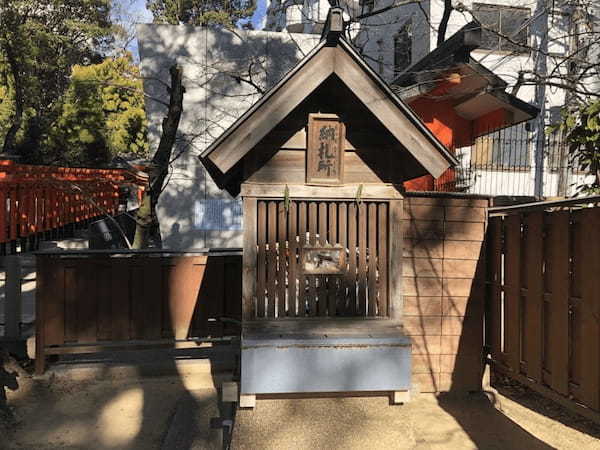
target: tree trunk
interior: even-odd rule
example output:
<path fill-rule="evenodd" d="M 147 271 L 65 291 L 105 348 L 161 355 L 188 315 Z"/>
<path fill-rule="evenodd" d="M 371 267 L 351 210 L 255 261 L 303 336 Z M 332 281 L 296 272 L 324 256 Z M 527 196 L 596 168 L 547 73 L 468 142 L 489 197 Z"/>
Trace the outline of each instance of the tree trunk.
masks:
<path fill-rule="evenodd" d="M 153 158 L 149 174 L 149 187 L 144 193 L 140 207 L 138 211 L 135 236 L 132 248 L 137 249 L 147 248 L 152 244 L 160 247 L 160 233 L 158 220 L 156 214 L 156 206 L 163 189 L 164 182 L 168 173 L 169 165 L 183 108 L 183 99 L 185 91 L 182 81 L 183 72 L 181 67 L 173 65 L 170 69 L 171 81 L 169 105 L 167 114 L 162 124 L 162 132 L 158 148 Z"/>
<path fill-rule="evenodd" d="M 444 0 L 444 8 L 443 15 L 440 22 L 438 30 L 437 41 L 437 48 L 445 41 L 445 37 L 451 13 L 453 9 L 452 0 Z"/>

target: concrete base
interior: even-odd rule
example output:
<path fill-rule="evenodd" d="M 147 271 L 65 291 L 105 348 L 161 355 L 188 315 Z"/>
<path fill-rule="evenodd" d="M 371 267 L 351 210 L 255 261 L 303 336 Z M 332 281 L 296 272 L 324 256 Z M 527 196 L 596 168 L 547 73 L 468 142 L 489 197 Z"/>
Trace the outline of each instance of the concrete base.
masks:
<path fill-rule="evenodd" d="M 285 335 L 279 329 L 274 333 L 257 332 L 253 334 L 246 329 L 242 337 L 241 350 L 241 394 L 323 393 L 348 392 L 390 392 L 411 390 L 411 340 L 396 328 L 391 328 L 381 320 L 380 334 L 376 320 L 368 329 L 355 329 L 344 324 L 344 332 L 320 333 L 320 325 L 313 325 L 313 331 L 298 335 L 298 324 L 293 324 L 294 333 Z M 333 320 L 326 325 L 331 329 Z"/>

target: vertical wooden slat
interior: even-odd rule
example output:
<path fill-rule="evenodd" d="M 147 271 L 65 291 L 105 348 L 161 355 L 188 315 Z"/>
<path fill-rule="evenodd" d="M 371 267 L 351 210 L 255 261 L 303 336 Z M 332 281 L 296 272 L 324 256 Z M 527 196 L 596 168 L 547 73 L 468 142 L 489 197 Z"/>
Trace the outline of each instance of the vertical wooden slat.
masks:
<path fill-rule="evenodd" d="M 338 241 L 337 207 L 336 202 L 330 202 L 328 206 L 328 240 L 330 245 L 336 245 Z M 327 283 L 328 313 L 327 311 L 328 316 L 332 317 L 336 315 L 336 307 L 339 276 L 331 276 L 327 278 Z"/>
<path fill-rule="evenodd" d="M 77 262 L 77 266 L 74 271 L 76 275 L 76 290 L 75 298 L 77 314 L 77 342 L 95 342 L 97 338 L 98 325 L 97 322 L 98 318 L 97 311 L 97 292 L 94 288 L 94 282 L 95 278 L 94 274 L 95 258 L 88 258 L 83 261 Z"/>
<path fill-rule="evenodd" d="M 256 316 L 255 298 L 256 294 L 256 288 L 257 238 L 257 202 L 256 198 L 243 198 L 243 205 L 244 229 L 244 239 L 242 279 L 242 320 L 250 320 Z"/>
<path fill-rule="evenodd" d="M 356 203 L 353 202 L 348 205 L 348 273 L 346 278 L 348 293 L 348 308 L 347 313 L 350 315 L 356 315 L 357 311 L 356 281 L 357 257 L 357 210 Z"/>
<path fill-rule="evenodd" d="M 298 316 L 299 310 L 297 300 L 297 272 L 296 268 L 297 264 L 297 250 L 298 246 L 297 235 L 297 202 L 293 201 L 289 204 L 288 229 L 288 236 L 289 258 L 288 262 L 289 266 L 288 279 L 288 310 L 290 315 Z"/>
<path fill-rule="evenodd" d="M 130 320 L 130 334 L 133 339 L 142 339 L 144 334 L 145 303 L 144 302 L 144 278 L 143 267 L 141 267 L 140 262 L 136 261 L 133 265 L 130 266 L 130 283 L 131 295 L 130 299 L 131 303 Z"/>
<path fill-rule="evenodd" d="M 105 262 L 99 262 L 96 266 L 94 271 L 95 275 L 95 289 L 97 293 L 98 334 L 97 335 L 98 340 L 110 340 L 112 336 L 112 313 L 111 294 L 110 265 Z"/>
<path fill-rule="evenodd" d="M 358 314 L 362 316 L 367 314 L 367 300 L 366 296 L 367 292 L 367 285 L 366 281 L 367 267 L 367 206 L 363 201 L 358 208 L 358 241 L 359 245 L 358 270 Z"/>
<path fill-rule="evenodd" d="M 44 320 L 44 340 L 46 346 L 57 345 L 61 345 L 67 340 L 66 327 L 69 318 L 65 315 L 69 310 L 69 306 L 66 302 L 66 296 L 69 288 L 65 280 L 65 272 L 66 270 L 64 262 L 50 256 L 42 258 L 44 263 L 41 269 L 45 271 L 43 277 L 44 283 L 40 290 L 43 289 L 42 299 L 47 303 L 41 306 L 44 312 L 41 320 Z M 72 319 L 75 326 L 76 316 Z M 75 308 L 71 305 L 71 312 Z M 72 334 L 74 339 L 74 331 Z"/>
<path fill-rule="evenodd" d="M 317 226 L 317 204 L 314 202 L 309 202 L 308 205 L 309 239 L 309 246 L 316 246 Z M 316 277 L 313 275 L 307 277 L 309 290 L 308 291 L 309 313 L 310 316 L 315 316 L 317 313 L 317 306 L 316 299 L 317 295 L 316 288 Z"/>
<path fill-rule="evenodd" d="M 277 296 L 278 300 L 277 315 L 279 317 L 286 317 L 286 290 L 287 254 L 286 240 L 287 222 L 288 215 L 285 209 L 284 201 L 278 201 L 278 236 L 277 257 L 278 265 L 277 270 L 278 274 L 277 281 Z"/>
<path fill-rule="evenodd" d="M 306 245 L 307 219 L 307 206 L 306 202 L 299 202 L 298 207 L 298 219 L 299 247 L 298 254 L 299 262 L 301 265 L 302 250 Z M 301 267 L 298 271 L 298 312 L 300 316 L 305 316 L 307 312 L 306 303 L 306 278 Z"/>
<path fill-rule="evenodd" d="M 569 327 L 569 251 L 570 245 L 569 240 L 570 236 L 569 229 L 570 213 L 566 211 L 551 212 L 549 237 L 545 240 L 550 249 L 550 260 L 552 276 L 550 280 L 551 298 L 551 329 L 549 335 L 549 350 L 552 354 L 551 367 L 551 388 L 564 395 L 568 395 L 569 365 L 568 345 L 569 339 L 568 331 Z"/>
<path fill-rule="evenodd" d="M 493 360 L 501 362 L 502 356 L 501 352 L 502 348 L 502 326 L 501 293 L 504 281 L 501 276 L 502 268 L 502 217 L 492 217 L 489 222 L 488 231 L 488 254 L 490 259 L 489 264 L 489 274 L 488 278 L 490 295 L 489 300 L 490 304 L 488 309 L 490 316 L 486 322 L 489 323 L 488 345 L 490 346 Z"/>
<path fill-rule="evenodd" d="M 581 382 L 582 400 L 586 405 L 595 410 L 600 410 L 600 250 L 600 208 L 588 208 L 583 215 L 583 234 L 586 240 L 583 257 L 583 268 L 582 303 L 581 307 L 582 315 L 582 377 Z"/>
<path fill-rule="evenodd" d="M 46 329 L 49 325 L 46 312 L 50 299 L 58 300 L 58 296 L 56 291 L 51 295 L 50 275 L 48 269 L 48 256 L 36 256 L 36 270 L 37 268 L 36 281 L 35 310 L 36 317 L 35 338 L 35 373 L 39 375 L 43 374 L 45 370 L 45 363 Z"/>
<path fill-rule="evenodd" d="M 527 375 L 537 381 L 542 381 L 543 323 L 543 274 L 542 270 L 543 264 L 543 212 L 537 211 L 526 214 L 525 220 L 527 227 L 526 252 L 527 275 L 526 328 L 527 332 L 526 347 Z"/>
<path fill-rule="evenodd" d="M 345 314 L 347 313 L 347 287 L 348 275 L 346 253 L 348 245 L 347 240 L 347 225 L 348 219 L 347 202 L 341 202 L 338 207 L 338 241 L 342 249 L 342 253 L 343 277 L 338 279 L 338 288 L 336 294 L 336 310 L 338 315 Z"/>
<path fill-rule="evenodd" d="M 268 242 L 267 265 L 267 274 L 268 278 L 267 285 L 267 317 L 275 318 L 277 297 L 276 293 L 277 261 L 276 245 L 277 229 L 277 207 L 276 202 L 270 201 L 268 204 Z"/>
<path fill-rule="evenodd" d="M 327 241 L 327 203 L 323 202 L 319 202 L 318 215 L 318 232 L 319 236 L 318 241 L 319 246 L 324 246 Z M 324 317 L 327 313 L 327 278 L 323 275 L 314 276 L 318 282 L 318 314 Z"/>
<path fill-rule="evenodd" d="M 257 266 L 256 270 L 257 274 L 256 291 L 257 305 L 257 309 L 256 313 L 257 317 L 265 317 L 265 308 L 266 270 L 266 248 L 267 226 L 267 209 L 265 201 L 259 201 L 257 205 L 257 244 L 258 248 L 257 259 Z"/>
<path fill-rule="evenodd" d="M 388 316 L 388 278 L 387 274 L 388 268 L 387 254 L 388 244 L 387 239 L 388 217 L 387 211 L 388 207 L 388 203 L 380 203 L 378 206 L 378 224 L 377 228 L 378 232 L 378 259 L 377 263 L 378 281 L 378 315 L 384 317 Z"/>
<path fill-rule="evenodd" d="M 368 275 L 368 315 L 373 316 L 377 315 L 377 286 L 376 282 L 377 272 L 377 231 L 377 204 L 373 202 L 368 204 Z"/>
<path fill-rule="evenodd" d="M 122 258 L 112 258 L 110 264 L 111 292 L 112 330 L 111 334 L 113 340 L 126 340 L 130 338 L 130 279 L 129 260 Z"/>
<path fill-rule="evenodd" d="M 144 337 L 147 339 L 160 339 L 162 332 L 162 323 L 161 292 L 162 279 L 161 258 L 147 258 L 144 265 L 144 276 L 145 280 L 144 291 L 146 301 L 146 305 L 144 321 Z"/>
<path fill-rule="evenodd" d="M 402 321 L 403 301 L 403 279 L 402 275 L 404 242 L 403 221 L 403 200 L 393 200 L 389 202 L 389 227 L 388 245 L 389 251 L 388 275 L 389 281 L 389 317 L 396 321 Z"/>
<path fill-rule="evenodd" d="M 71 266 L 73 261 L 65 260 L 63 265 L 64 287 L 64 337 L 66 342 L 73 342 L 77 340 L 78 330 L 78 319 L 77 290 L 77 278 L 76 267 Z"/>
<path fill-rule="evenodd" d="M 520 279 L 521 269 L 521 220 L 519 215 L 508 215 L 505 220 L 505 255 L 504 266 L 505 282 L 504 294 L 505 315 L 504 324 L 506 361 L 509 367 L 518 374 L 520 370 L 521 352 L 520 321 L 521 323 L 521 283 Z"/>

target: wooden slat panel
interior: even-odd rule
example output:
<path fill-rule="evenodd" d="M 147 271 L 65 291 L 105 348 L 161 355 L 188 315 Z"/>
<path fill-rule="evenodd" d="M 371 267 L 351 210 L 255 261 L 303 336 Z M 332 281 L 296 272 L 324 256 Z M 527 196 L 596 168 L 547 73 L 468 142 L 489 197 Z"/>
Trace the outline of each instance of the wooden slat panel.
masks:
<path fill-rule="evenodd" d="M 583 337 L 582 360 L 582 377 L 581 381 L 582 399 L 585 404 L 595 410 L 600 410 L 600 250 L 600 208 L 590 208 L 584 211 L 583 220 L 583 231 L 586 241 L 584 249 L 583 264 L 584 270 L 582 292 L 583 299 L 581 308 L 582 314 L 582 333 Z"/>
<path fill-rule="evenodd" d="M 556 391 L 564 395 L 568 395 L 569 370 L 569 332 L 569 283 L 570 279 L 569 268 L 569 229 L 570 213 L 566 211 L 557 211 L 550 214 L 550 226 L 549 235 L 546 240 L 550 253 L 550 257 L 547 261 L 551 267 L 550 287 L 551 291 L 551 331 L 549 335 L 548 349 L 552 353 L 551 366 L 551 387 Z"/>
<path fill-rule="evenodd" d="M 297 296 L 297 250 L 298 246 L 297 235 L 297 202 L 290 202 L 288 220 L 288 236 L 289 256 L 288 265 L 289 263 L 288 282 L 288 314 L 291 316 L 297 316 L 299 311 L 298 307 Z"/>
<path fill-rule="evenodd" d="M 490 319 L 488 322 L 490 326 L 487 336 L 491 350 L 492 358 L 497 361 L 501 359 L 502 340 L 501 326 L 502 328 L 501 306 L 501 285 L 503 282 L 501 275 L 502 251 L 502 217 L 492 217 L 490 221 L 488 229 L 489 237 L 488 243 L 489 249 L 488 253 L 490 258 L 488 282 L 491 282 L 490 289 L 489 305 Z"/>
<path fill-rule="evenodd" d="M 134 339 L 143 339 L 144 331 L 145 306 L 144 295 L 144 270 L 139 261 L 137 264 L 130 267 L 131 308 L 131 313 L 130 318 L 131 322 L 130 326 L 131 332 L 131 337 Z"/>
<path fill-rule="evenodd" d="M 278 317 L 286 317 L 286 292 L 287 252 L 286 242 L 287 222 L 288 215 L 283 201 L 278 202 L 278 203 L 278 242 L 277 259 L 278 263 L 277 270 L 278 274 L 277 279 L 277 297 L 278 301 L 277 312 Z"/>
<path fill-rule="evenodd" d="M 394 200 L 389 202 L 389 212 L 388 225 L 389 229 L 388 238 L 389 258 L 388 269 L 390 283 L 389 294 L 389 317 L 396 321 L 402 320 L 403 313 L 404 277 L 401 275 L 403 271 L 404 243 L 404 235 L 402 215 L 403 215 L 403 200 Z"/>
<path fill-rule="evenodd" d="M 337 207 L 337 203 L 330 202 L 328 206 L 328 215 L 329 213 L 328 222 L 328 240 L 330 245 L 335 245 L 338 241 Z M 331 276 L 327 278 L 328 300 L 328 315 L 332 317 L 336 315 L 337 294 L 339 277 L 337 276 Z"/>
<path fill-rule="evenodd" d="M 110 262 L 111 278 L 111 298 L 110 296 L 112 315 L 112 328 L 111 337 L 115 340 L 126 340 L 130 338 L 130 294 L 129 261 L 119 258 Z"/>
<path fill-rule="evenodd" d="M 527 228 L 526 251 L 527 288 L 526 319 L 525 323 L 527 336 L 525 349 L 527 365 L 527 375 L 537 381 L 542 381 L 543 325 L 543 275 L 542 271 L 543 265 L 543 212 L 535 212 L 526 214 L 525 221 Z"/>
<path fill-rule="evenodd" d="M 368 275 L 368 315 L 373 316 L 377 315 L 377 282 L 376 278 L 377 262 L 377 203 L 369 203 L 368 208 Z"/>
<path fill-rule="evenodd" d="M 338 286 L 336 294 L 336 309 L 337 315 L 346 315 L 348 310 L 347 299 L 348 277 L 346 253 L 348 245 L 347 238 L 348 209 L 346 202 L 341 202 L 338 206 L 338 241 L 340 245 L 344 250 L 342 254 L 344 271 L 343 272 L 343 277 L 339 278 L 338 282 Z"/>
<path fill-rule="evenodd" d="M 358 315 L 367 315 L 367 282 L 366 278 L 367 270 L 367 206 L 363 201 L 358 208 L 358 240 L 359 246 L 358 269 Z"/>
<path fill-rule="evenodd" d="M 77 267 L 73 267 L 72 261 L 66 260 L 63 266 L 64 286 L 64 338 L 66 342 L 72 342 L 77 340 L 78 330 L 77 326 L 78 322 L 78 308 L 77 304 L 78 300 L 77 295 Z"/>
<path fill-rule="evenodd" d="M 504 299 L 505 311 L 504 322 L 505 344 L 504 350 L 507 355 L 507 364 L 514 372 L 519 372 L 521 357 L 521 339 L 520 334 L 521 312 L 521 294 L 520 289 L 521 283 L 520 278 L 521 268 L 521 223 L 520 216 L 516 215 L 508 215 L 505 220 L 505 258 L 504 262 L 505 286 L 505 294 Z"/>
<path fill-rule="evenodd" d="M 265 305 L 266 298 L 265 294 L 266 286 L 266 253 L 267 231 L 267 211 L 266 202 L 260 200 L 257 205 L 257 244 L 258 248 L 257 252 L 257 281 L 256 285 L 257 309 L 256 313 L 257 317 L 265 317 L 266 310 Z"/>
<path fill-rule="evenodd" d="M 162 275 L 161 262 L 159 258 L 149 258 L 146 263 L 144 269 L 144 273 L 145 283 L 144 287 L 146 306 L 144 322 L 144 339 L 160 339 L 162 332 L 162 321 L 161 317 L 162 313 L 161 303 L 162 289 Z"/>
<path fill-rule="evenodd" d="M 348 273 L 346 277 L 348 292 L 348 306 L 347 313 L 350 315 L 356 315 L 358 310 L 357 305 L 356 285 L 357 275 L 356 271 L 357 269 L 357 230 L 358 220 L 356 203 L 352 202 L 348 205 L 348 248 L 349 254 L 348 269 Z"/>
<path fill-rule="evenodd" d="M 309 202 L 308 207 L 309 240 L 309 245 L 312 246 L 316 245 L 317 239 L 317 224 L 318 220 L 317 213 L 317 204 L 314 202 Z M 316 301 L 317 297 L 316 284 L 316 276 L 308 276 L 308 282 L 309 288 L 308 292 L 309 310 L 309 315 L 313 316 L 317 315 L 317 305 Z"/>
<path fill-rule="evenodd" d="M 388 316 L 388 266 L 387 255 L 388 245 L 387 238 L 388 216 L 387 212 L 388 208 L 388 203 L 380 203 L 378 206 L 378 259 L 377 268 L 379 276 L 378 279 L 378 316 Z"/>
<path fill-rule="evenodd" d="M 112 322 L 111 285 L 111 274 L 110 265 L 103 261 L 98 261 L 95 265 L 94 270 L 97 295 L 98 329 L 97 336 L 98 340 L 110 340 L 112 336 Z"/>
<path fill-rule="evenodd" d="M 323 275 L 313 276 L 317 279 L 318 286 L 317 290 L 318 296 L 318 313 L 321 317 L 327 315 L 327 277 Z M 327 203 L 323 202 L 319 202 L 318 215 L 319 215 L 318 222 L 318 232 L 319 234 L 318 245 L 323 247 L 327 241 Z"/>
<path fill-rule="evenodd" d="M 94 258 L 77 263 L 76 287 L 77 319 L 77 338 L 78 342 L 95 342 L 97 339 L 97 292 L 95 288 Z"/>
<path fill-rule="evenodd" d="M 277 231 L 276 227 L 277 219 L 277 206 L 276 202 L 272 201 L 268 203 L 268 241 L 267 264 L 267 275 L 268 279 L 267 284 L 267 317 L 275 317 L 276 303 L 277 299 L 276 292 L 277 263 L 276 242 Z"/>
<path fill-rule="evenodd" d="M 306 202 L 299 202 L 298 204 L 299 252 L 298 257 L 301 258 L 302 250 L 306 245 L 306 238 L 308 214 Z M 306 278 L 304 275 L 302 270 L 299 270 L 298 279 L 298 314 L 301 316 L 305 316 L 307 312 L 306 303 Z"/>
<path fill-rule="evenodd" d="M 44 264 L 37 270 L 47 270 L 43 277 L 45 291 L 42 295 L 42 300 L 46 303 L 40 307 L 44 310 L 43 320 L 39 320 L 44 324 L 44 337 L 43 339 L 45 346 L 58 345 L 63 344 L 66 338 L 65 331 L 67 320 L 66 314 L 68 310 L 66 303 L 67 287 L 65 280 L 65 265 L 50 257 L 42 257 Z"/>

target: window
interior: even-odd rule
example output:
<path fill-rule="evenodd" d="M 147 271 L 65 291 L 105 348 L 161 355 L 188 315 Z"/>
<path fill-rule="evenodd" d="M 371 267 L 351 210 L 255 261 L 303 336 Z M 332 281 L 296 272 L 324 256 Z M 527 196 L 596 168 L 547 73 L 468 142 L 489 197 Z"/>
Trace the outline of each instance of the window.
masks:
<path fill-rule="evenodd" d="M 528 42 L 528 34 L 527 23 L 530 18 L 530 9 L 524 8 L 519 8 L 497 5 L 474 3 L 473 8 L 474 18 L 482 24 L 482 44 L 480 48 L 499 51 L 522 52 L 527 51 L 524 47 Z M 502 37 L 501 36 L 509 37 L 510 41 Z"/>
<path fill-rule="evenodd" d="M 503 169 L 522 170 L 530 168 L 530 149 L 532 146 L 532 139 L 526 128 L 526 124 L 522 123 L 511 127 L 495 131 L 477 138 L 471 149 L 471 166 L 475 168 L 491 170 L 496 169 Z"/>
<path fill-rule="evenodd" d="M 375 0 L 360 0 L 361 9 L 361 13 L 364 14 L 371 12 L 374 8 L 375 4 Z"/>
<path fill-rule="evenodd" d="M 412 55 L 412 20 L 408 20 L 394 37 L 394 75 L 397 75 L 411 65 Z"/>

